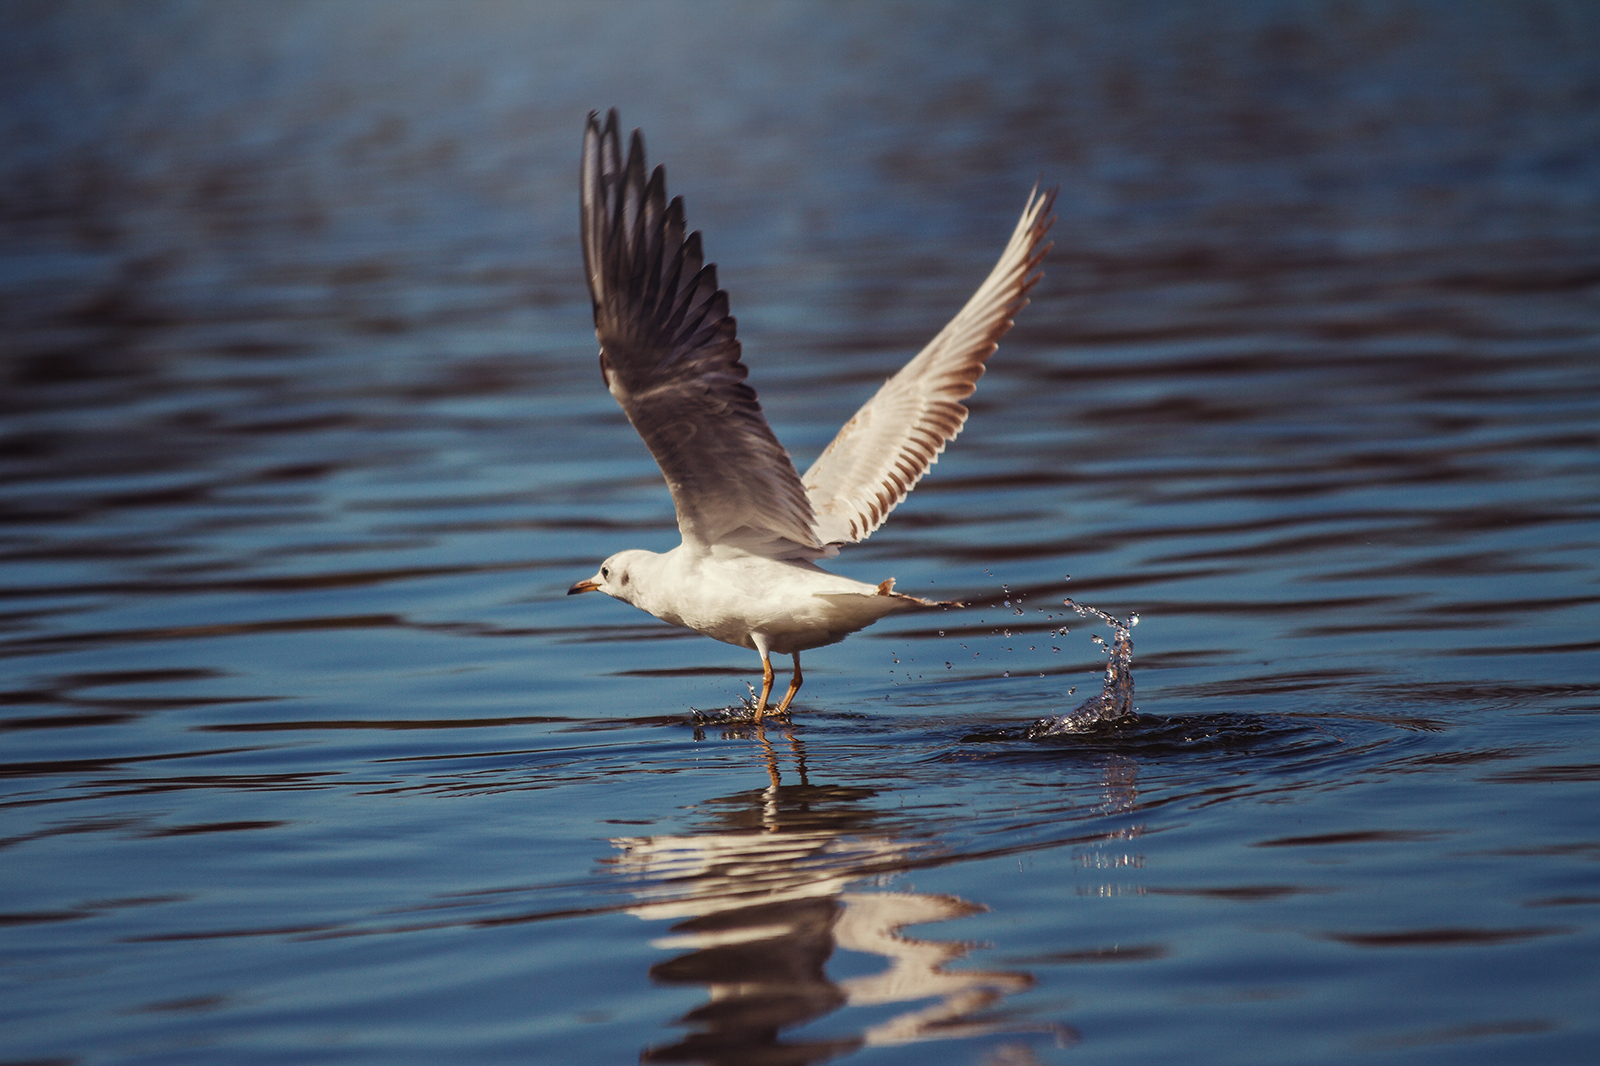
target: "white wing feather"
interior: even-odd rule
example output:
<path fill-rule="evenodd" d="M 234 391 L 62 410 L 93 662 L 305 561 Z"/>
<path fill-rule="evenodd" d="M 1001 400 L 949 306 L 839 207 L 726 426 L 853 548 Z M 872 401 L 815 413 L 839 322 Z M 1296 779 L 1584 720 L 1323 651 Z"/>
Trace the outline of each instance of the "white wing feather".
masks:
<path fill-rule="evenodd" d="M 858 543 L 879 528 L 961 430 L 969 411 L 960 401 L 972 393 L 988 359 L 1041 275 L 1039 266 L 1050 246 L 1041 243 L 1054 220 L 1055 189 L 1041 195 L 1037 188 L 1030 195 L 1014 233 L 994 269 L 963 308 L 928 345 L 856 412 L 801 479 L 816 517 L 816 531 L 823 544 Z"/>

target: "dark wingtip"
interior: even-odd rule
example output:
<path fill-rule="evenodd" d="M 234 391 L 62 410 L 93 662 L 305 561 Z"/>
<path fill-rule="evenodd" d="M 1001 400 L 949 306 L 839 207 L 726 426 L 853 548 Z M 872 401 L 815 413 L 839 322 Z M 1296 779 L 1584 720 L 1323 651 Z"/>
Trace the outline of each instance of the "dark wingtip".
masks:
<path fill-rule="evenodd" d="M 606 112 L 603 125 L 601 119 L 601 112 L 597 110 L 590 110 L 587 115 L 586 124 L 586 131 L 591 132 L 596 135 L 602 135 L 605 131 L 616 128 L 619 118 L 616 108 L 609 108 Z"/>

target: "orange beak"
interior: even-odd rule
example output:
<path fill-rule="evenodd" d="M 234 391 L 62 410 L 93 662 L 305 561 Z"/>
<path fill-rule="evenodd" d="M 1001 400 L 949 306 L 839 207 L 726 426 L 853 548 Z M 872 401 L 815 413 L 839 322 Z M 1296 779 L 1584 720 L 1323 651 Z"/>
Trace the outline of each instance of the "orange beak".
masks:
<path fill-rule="evenodd" d="M 593 579 L 586 579 L 576 583 L 568 589 L 567 595 L 572 595 L 596 590 L 600 587 L 600 583 Z"/>

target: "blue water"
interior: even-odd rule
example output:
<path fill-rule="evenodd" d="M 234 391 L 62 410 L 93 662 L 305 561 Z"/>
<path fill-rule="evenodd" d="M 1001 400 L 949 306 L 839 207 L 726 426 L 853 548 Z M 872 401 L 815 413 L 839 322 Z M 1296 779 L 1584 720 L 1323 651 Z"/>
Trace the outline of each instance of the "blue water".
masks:
<path fill-rule="evenodd" d="M 1005 5 L 310 3 L 8 6 L 0 20 L 0 1063 L 813 1062 L 1590 1063 L 1600 1030 L 1600 19 L 1592 5 Z M 763 407 L 803 469 L 854 409 L 958 308 L 992 263 L 1035 180 L 1062 186 L 1047 275 L 980 382 L 966 430 L 886 527 L 833 563 L 844 574 L 974 606 L 893 619 L 807 657 L 792 725 L 753 730 L 732 714 L 760 674 L 754 654 L 672 629 L 618 602 L 563 593 L 613 550 L 676 544 L 670 500 L 648 455 L 600 383 L 576 231 L 578 151 L 586 112 L 615 105 L 645 136 L 721 270 Z M 1100 692 L 1112 628 L 1062 601 L 1141 619 L 1132 636 L 1133 715 L 1082 733 L 1032 729 Z"/>

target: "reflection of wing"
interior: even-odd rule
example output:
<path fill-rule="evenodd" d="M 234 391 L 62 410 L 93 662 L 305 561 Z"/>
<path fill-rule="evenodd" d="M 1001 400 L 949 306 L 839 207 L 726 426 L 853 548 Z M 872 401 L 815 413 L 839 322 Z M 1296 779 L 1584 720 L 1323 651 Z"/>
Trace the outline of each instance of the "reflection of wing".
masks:
<path fill-rule="evenodd" d="M 1049 247 L 1040 245 L 1053 220 L 1054 189 L 1042 196 L 1036 190 L 1030 196 L 1015 231 L 994 269 L 961 311 L 926 348 L 893 377 L 850 419 L 802 479 L 816 514 L 816 528 L 823 543 L 858 542 L 871 535 L 906 496 L 960 431 L 969 411 L 959 401 L 971 395 L 989 357 L 1039 277 L 1038 267 Z"/>
<path fill-rule="evenodd" d="M 926 1005 L 876 1022 L 862 1033 L 868 1046 L 894 1045 L 933 1039 L 953 1039 L 1019 1028 L 979 1014 L 1012 993 L 1031 988 L 1032 976 L 1022 972 L 966 969 L 946 970 L 946 964 L 965 958 L 974 945 L 960 942 L 912 939 L 901 934 L 904 926 L 949 920 L 983 912 L 983 907 L 955 897 L 912 893 L 843 893 L 844 911 L 833 930 L 839 948 L 886 957 L 890 965 L 883 971 L 846 978 L 839 983 L 849 1005 L 860 1007 L 935 999 Z"/>
<path fill-rule="evenodd" d="M 607 861 L 631 879 L 640 902 L 628 912 L 647 920 L 674 920 L 670 935 L 651 940 L 654 947 L 688 952 L 651 968 L 651 977 L 665 983 L 707 985 L 716 1009 L 690 1013 L 707 1031 L 689 1037 L 686 1046 L 722 1048 L 727 1054 L 695 1061 L 770 1061 L 757 1054 L 778 1032 L 844 1006 L 879 1008 L 891 1004 L 922 1004 L 891 1016 L 882 1014 L 848 1044 L 888 1045 L 1034 1028 L 982 1013 L 1012 993 L 1032 987 L 1032 977 L 1023 972 L 945 968 L 969 955 L 971 943 L 905 937 L 903 928 L 971 916 L 986 908 L 953 896 L 903 892 L 844 892 L 851 883 L 906 866 L 920 845 L 884 835 L 850 836 L 826 829 L 776 830 L 614 839 L 623 854 Z M 880 971 L 833 981 L 822 965 L 836 947 L 881 957 L 887 965 Z M 784 1044 L 787 1062 L 822 1061 L 800 1054 L 812 1044 Z M 660 1048 L 644 1061 L 686 1061 Z"/>
<path fill-rule="evenodd" d="M 850 837 L 826 830 L 781 831 L 758 833 L 743 832 L 613 839 L 612 843 L 624 853 L 611 861 L 619 871 L 639 881 L 635 891 L 643 902 L 629 911 L 647 919 L 670 919 L 734 909 L 750 905 L 838 895 L 847 884 L 871 871 L 895 867 L 916 849 L 913 843 L 875 836 Z"/>
<path fill-rule="evenodd" d="M 611 110 L 602 131 L 596 114 L 590 114 L 585 136 L 581 177 L 581 234 L 605 382 L 656 459 L 670 488 L 684 541 L 703 548 L 730 539 L 760 542 L 781 538 L 819 555 L 811 506 L 790 459 L 773 434 L 750 387 L 726 293 L 718 289 L 714 264 L 704 266 L 699 233 L 686 236 L 682 198 L 666 202 L 664 170 L 658 166 L 647 181 L 643 137 L 635 130 L 625 164 L 622 158 L 616 112 Z"/>

